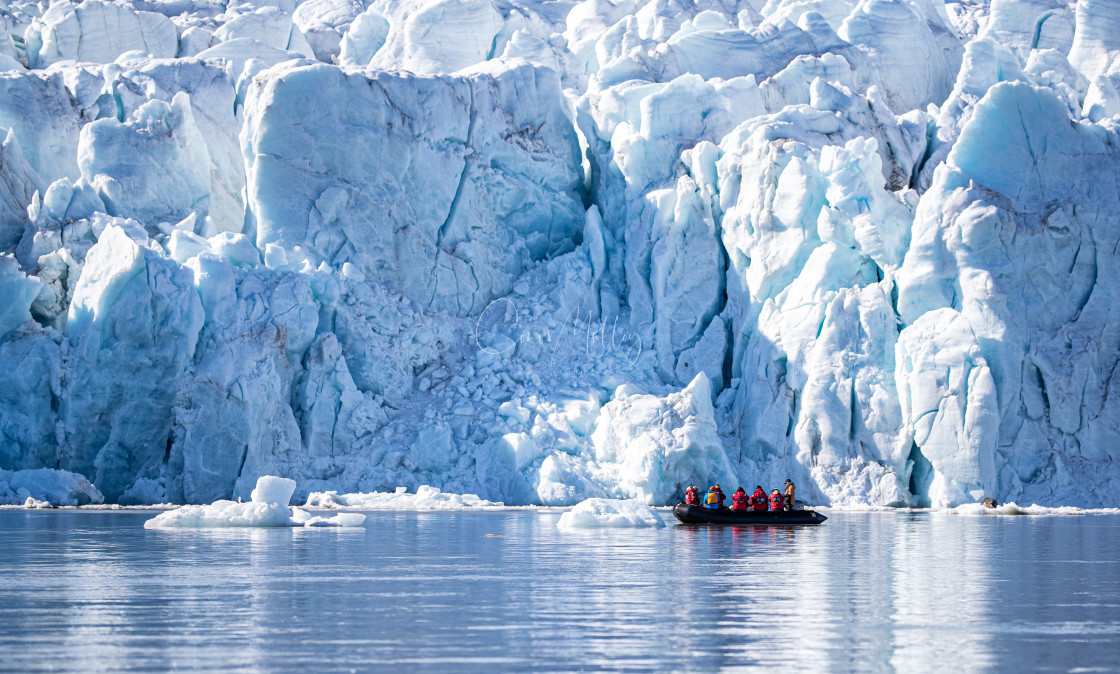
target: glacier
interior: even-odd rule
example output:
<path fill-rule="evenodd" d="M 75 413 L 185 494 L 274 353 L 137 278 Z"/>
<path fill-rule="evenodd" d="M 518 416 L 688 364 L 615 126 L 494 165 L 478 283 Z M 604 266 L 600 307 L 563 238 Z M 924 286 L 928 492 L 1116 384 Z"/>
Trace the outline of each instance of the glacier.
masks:
<path fill-rule="evenodd" d="M 11 0 L 0 12 L 0 501 L 239 504 L 265 475 L 290 478 L 297 501 L 347 507 L 400 502 L 400 487 L 431 508 L 464 493 L 462 505 L 673 504 L 688 484 L 775 485 L 791 477 L 805 502 L 831 506 L 959 507 L 987 497 L 1043 507 L 1100 508 L 1120 503 L 1120 221 L 1120 7 L 1096 0 L 264 0 Z"/>

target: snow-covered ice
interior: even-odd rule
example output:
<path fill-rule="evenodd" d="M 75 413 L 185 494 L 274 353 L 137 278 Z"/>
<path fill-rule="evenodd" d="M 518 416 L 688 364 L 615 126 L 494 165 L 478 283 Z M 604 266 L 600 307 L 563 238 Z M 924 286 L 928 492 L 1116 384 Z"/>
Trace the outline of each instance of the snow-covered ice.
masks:
<path fill-rule="evenodd" d="M 967 516 L 1068 516 L 1099 514 L 1115 514 L 1120 513 L 1120 509 L 1113 508 L 1095 509 L 1084 509 L 1071 506 L 1048 507 L 1035 504 L 1027 506 L 1020 506 L 1012 502 L 990 508 L 981 504 L 973 503 L 965 504 L 948 509 L 936 511 L 940 514 L 951 514 Z"/>
<path fill-rule="evenodd" d="M 297 485 L 294 480 L 272 476 L 262 476 L 257 480 L 256 487 L 251 491 L 250 500 L 254 503 L 279 503 L 284 506 L 288 505 Z"/>
<path fill-rule="evenodd" d="M 843 507 L 954 507 L 987 497 L 1048 507 L 1100 508 L 1120 502 L 1120 220 L 1120 9 L 1105 1 L 999 0 L 610 0 L 323 0 L 217 3 L 198 0 L 13 0 L 0 8 L 0 472 L 45 470 L 77 475 L 112 504 L 249 500 L 259 476 L 294 478 L 293 500 L 338 507 L 485 507 L 491 504 L 571 506 L 592 497 L 671 505 L 688 483 L 779 484 L 789 476 L 807 501 Z M 212 521 L 267 521 L 268 514 L 224 505 Z M 7 502 L 52 499 L 0 489 Z"/>
<path fill-rule="evenodd" d="M 400 487 L 391 492 L 380 492 L 340 494 L 334 491 L 309 493 L 304 507 L 344 508 L 390 510 L 459 510 L 504 507 L 503 503 L 484 500 L 473 494 L 458 494 L 444 493 L 437 488 L 421 484 L 414 493 L 407 493 L 406 487 Z"/>
<path fill-rule="evenodd" d="M 563 514 L 556 523 L 559 528 L 614 528 L 637 527 L 665 527 L 664 522 L 659 515 L 642 502 L 635 500 L 621 500 L 593 498 L 581 502 Z"/>
<path fill-rule="evenodd" d="M 144 523 L 144 527 L 149 529 L 194 528 L 287 527 L 291 526 L 314 527 L 361 527 L 366 516 L 355 513 L 341 513 L 332 517 L 314 516 L 299 508 L 288 508 L 288 502 L 296 487 L 295 480 L 266 475 L 259 478 L 252 494 L 252 501 L 246 502 L 220 500 L 208 505 L 188 505 L 162 513 Z"/>

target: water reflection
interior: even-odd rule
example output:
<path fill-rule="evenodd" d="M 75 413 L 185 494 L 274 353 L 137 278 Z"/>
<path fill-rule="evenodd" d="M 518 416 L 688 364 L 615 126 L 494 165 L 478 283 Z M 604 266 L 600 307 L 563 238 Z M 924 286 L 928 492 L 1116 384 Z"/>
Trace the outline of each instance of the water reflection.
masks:
<path fill-rule="evenodd" d="M 767 667 L 813 671 L 931 671 L 961 665 L 970 670 L 1120 668 L 1120 517 L 1042 518 L 966 518 L 926 514 L 834 514 L 824 526 L 805 528 L 671 526 L 660 530 L 573 531 L 556 529 L 556 512 L 370 513 L 365 530 L 143 530 L 148 513 L 0 511 L 0 524 L 7 550 L 0 559 L 0 601 L 10 609 L 0 633 L 2 669 L 367 669 L 378 666 L 504 670 L 606 668 L 673 670 Z"/>

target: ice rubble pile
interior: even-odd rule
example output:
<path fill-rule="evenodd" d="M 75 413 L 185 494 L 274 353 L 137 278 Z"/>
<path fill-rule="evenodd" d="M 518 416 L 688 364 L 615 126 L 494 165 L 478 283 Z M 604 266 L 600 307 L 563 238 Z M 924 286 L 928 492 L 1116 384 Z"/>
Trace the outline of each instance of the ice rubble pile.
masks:
<path fill-rule="evenodd" d="M 361 527 L 365 519 L 364 515 L 353 513 L 341 513 L 331 517 L 314 516 L 299 508 L 289 508 L 288 504 L 296 488 L 296 481 L 289 479 L 266 475 L 259 478 L 248 502 L 239 502 L 220 500 L 208 505 L 189 505 L 162 513 L 144 523 L 144 527 L 151 529 L 184 528 L 223 528 L 300 526 L 305 527 Z"/>
<path fill-rule="evenodd" d="M 592 498 L 579 503 L 562 515 L 557 522 L 557 526 L 563 528 L 617 528 L 640 527 L 665 527 L 664 523 L 659 515 L 642 502 L 635 500 L 620 500 L 597 498 Z"/>
<path fill-rule="evenodd" d="M 670 503 L 688 483 L 777 484 L 790 476 L 810 503 L 951 506 L 986 496 L 1052 505 L 1101 506 L 1120 500 L 1120 316 L 1116 310 L 1120 195 L 1120 7 L 1096 0 L 517 0 L 237 0 L 232 2 L 13 1 L 0 11 L 0 470 L 60 469 L 87 476 L 110 503 L 202 503 L 247 496 L 259 475 L 297 478 L 301 498 L 312 492 L 369 493 L 425 485 L 511 504 L 570 505 L 592 497 Z"/>
<path fill-rule="evenodd" d="M 407 487 L 398 487 L 392 492 L 382 492 L 339 494 L 335 491 L 315 492 L 309 494 L 304 507 L 375 509 L 384 510 L 459 510 L 485 508 L 501 508 L 505 504 L 484 500 L 473 494 L 458 494 L 442 493 L 440 489 L 426 485 L 420 485 L 413 494 L 407 493 Z"/>

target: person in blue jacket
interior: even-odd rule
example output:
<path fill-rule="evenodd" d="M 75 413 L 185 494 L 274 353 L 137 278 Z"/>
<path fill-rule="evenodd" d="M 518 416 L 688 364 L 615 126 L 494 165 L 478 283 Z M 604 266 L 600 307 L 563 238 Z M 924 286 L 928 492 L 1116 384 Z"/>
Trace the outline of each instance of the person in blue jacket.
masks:
<path fill-rule="evenodd" d="M 715 486 L 710 487 L 705 497 L 704 504 L 706 508 L 713 509 L 718 509 L 723 508 L 725 497 L 719 484 L 713 485 Z"/>

